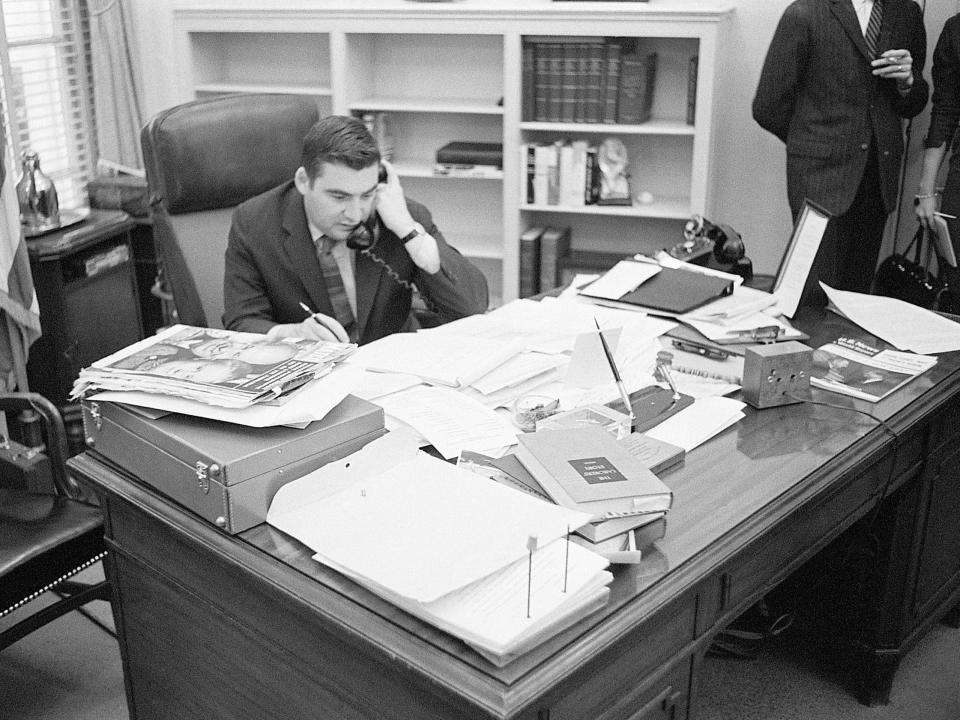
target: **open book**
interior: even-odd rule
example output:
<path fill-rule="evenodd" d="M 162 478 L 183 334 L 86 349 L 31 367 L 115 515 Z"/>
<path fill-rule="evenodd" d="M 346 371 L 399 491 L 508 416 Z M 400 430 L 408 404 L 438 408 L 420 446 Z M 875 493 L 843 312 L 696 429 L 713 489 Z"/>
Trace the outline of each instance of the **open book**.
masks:
<path fill-rule="evenodd" d="M 412 614 L 466 641 L 492 662 L 501 666 L 606 603 L 610 576 L 605 558 L 566 541 L 570 530 L 586 522 L 590 517 L 515 491 L 418 451 L 415 444 L 390 433 L 356 453 L 286 485 L 275 496 L 266 521 L 300 540 L 316 552 L 315 558 Z"/>
<path fill-rule="evenodd" d="M 227 408 L 243 408 L 258 403 L 278 401 L 286 394 L 313 379 L 329 373 L 335 363 L 346 358 L 355 351 L 357 345 L 292 338 L 272 339 L 262 334 L 176 325 L 122 349 L 81 370 L 72 390 L 71 397 L 75 399 L 100 390 L 136 391 L 169 395 Z"/>

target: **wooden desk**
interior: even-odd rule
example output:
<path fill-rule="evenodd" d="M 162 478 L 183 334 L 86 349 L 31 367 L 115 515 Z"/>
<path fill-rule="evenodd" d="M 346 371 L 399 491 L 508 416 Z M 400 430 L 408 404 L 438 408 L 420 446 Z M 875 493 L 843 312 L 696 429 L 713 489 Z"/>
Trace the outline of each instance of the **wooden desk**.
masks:
<path fill-rule="evenodd" d="M 768 590 L 844 531 L 858 532 L 883 492 L 886 498 L 872 530 L 878 539 L 875 582 L 847 601 L 841 619 L 856 611 L 851 678 L 864 700 L 883 701 L 900 657 L 927 628 L 960 603 L 960 465 L 956 441 L 960 431 L 960 353 L 951 353 L 930 372 L 876 406 L 817 391 L 817 398 L 874 411 L 900 436 L 895 453 L 890 435 L 862 415 L 819 406 L 797 405 L 750 412 L 744 420 L 689 454 L 684 464 L 663 477 L 676 493 L 667 533 L 641 565 L 617 568 L 609 606 L 504 668 L 496 669 L 459 641 L 406 614 L 314 561 L 303 546 L 264 524 L 231 538 L 88 454 L 71 459 L 71 468 L 98 488 L 104 500 L 114 598 L 131 718 L 354 718 L 604 720 L 694 717 L 700 662 L 713 636 Z M 814 346 L 839 329 L 839 320 L 828 318 L 813 331 Z"/>

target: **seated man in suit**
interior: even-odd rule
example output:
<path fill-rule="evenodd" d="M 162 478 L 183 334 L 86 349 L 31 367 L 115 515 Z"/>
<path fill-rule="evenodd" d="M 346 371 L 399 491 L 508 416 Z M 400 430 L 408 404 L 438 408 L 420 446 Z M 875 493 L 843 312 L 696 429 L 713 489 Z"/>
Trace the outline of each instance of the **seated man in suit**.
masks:
<path fill-rule="evenodd" d="M 443 322 L 486 311 L 488 298 L 486 282 L 480 271 L 445 241 L 425 206 L 405 198 L 397 175 L 389 163 L 381 160 L 377 143 L 359 119 L 331 115 L 317 122 L 304 139 L 302 162 L 292 180 L 241 204 L 234 212 L 225 258 L 223 323 L 226 329 L 265 333 L 273 337 L 304 337 L 312 339 L 366 343 L 398 331 L 415 330 L 418 324 L 410 311 L 413 285 Z"/>

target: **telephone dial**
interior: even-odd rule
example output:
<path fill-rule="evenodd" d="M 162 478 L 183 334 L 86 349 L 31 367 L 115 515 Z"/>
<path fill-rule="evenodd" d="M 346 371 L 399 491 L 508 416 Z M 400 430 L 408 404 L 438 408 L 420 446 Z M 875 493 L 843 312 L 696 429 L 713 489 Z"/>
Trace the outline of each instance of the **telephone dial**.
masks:
<path fill-rule="evenodd" d="M 745 255 L 745 247 L 741 235 L 729 225 L 714 223 L 696 213 L 686 223 L 683 231 L 684 241 L 676 245 L 668 251 L 673 258 L 698 264 L 709 266 L 739 275 L 748 280 L 753 277 L 752 263 Z"/>

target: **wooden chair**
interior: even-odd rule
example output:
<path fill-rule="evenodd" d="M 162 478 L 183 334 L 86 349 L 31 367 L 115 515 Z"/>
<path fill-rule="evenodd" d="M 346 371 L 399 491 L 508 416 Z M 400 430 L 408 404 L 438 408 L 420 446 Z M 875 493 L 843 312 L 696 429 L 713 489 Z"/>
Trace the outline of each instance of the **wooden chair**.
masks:
<path fill-rule="evenodd" d="M 0 651 L 53 620 L 93 600 L 110 600 L 109 582 L 81 583 L 71 579 L 74 575 L 105 557 L 107 552 L 104 541 L 102 516 L 99 508 L 76 499 L 82 492 L 66 471 L 67 444 L 63 421 L 55 407 L 43 396 L 33 393 L 0 393 L 0 411 L 34 409 L 43 417 L 47 431 L 47 453 L 50 460 L 54 490 L 53 494 L 42 494 L 4 485 L 0 476 L 0 617 L 27 606 L 49 590 L 60 596 L 58 601 L 37 610 L 0 633 Z"/>
<path fill-rule="evenodd" d="M 304 96 L 276 94 L 236 94 L 188 102 L 157 113 L 141 130 L 141 143 L 150 193 L 154 235 L 179 323 L 207 327 L 222 327 L 224 256 L 233 208 L 241 202 L 292 178 L 299 164 L 305 134 L 320 117 L 315 101 Z"/>

